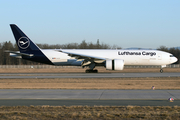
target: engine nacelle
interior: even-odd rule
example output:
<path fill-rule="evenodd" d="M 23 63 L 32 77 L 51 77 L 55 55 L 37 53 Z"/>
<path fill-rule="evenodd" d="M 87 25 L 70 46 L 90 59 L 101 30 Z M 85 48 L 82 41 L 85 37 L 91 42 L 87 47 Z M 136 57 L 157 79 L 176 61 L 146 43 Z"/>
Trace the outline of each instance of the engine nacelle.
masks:
<path fill-rule="evenodd" d="M 124 66 L 124 60 L 120 59 L 113 59 L 115 60 L 108 59 L 110 60 L 106 60 L 106 69 L 109 70 L 123 70 Z"/>

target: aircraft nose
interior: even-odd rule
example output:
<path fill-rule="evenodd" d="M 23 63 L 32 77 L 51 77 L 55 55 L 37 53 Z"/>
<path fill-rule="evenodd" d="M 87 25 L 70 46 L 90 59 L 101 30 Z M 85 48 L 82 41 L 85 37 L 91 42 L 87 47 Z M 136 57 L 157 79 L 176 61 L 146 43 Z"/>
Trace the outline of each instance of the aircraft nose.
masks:
<path fill-rule="evenodd" d="M 172 60 L 173 63 L 177 62 L 177 60 L 178 60 L 175 56 Z"/>

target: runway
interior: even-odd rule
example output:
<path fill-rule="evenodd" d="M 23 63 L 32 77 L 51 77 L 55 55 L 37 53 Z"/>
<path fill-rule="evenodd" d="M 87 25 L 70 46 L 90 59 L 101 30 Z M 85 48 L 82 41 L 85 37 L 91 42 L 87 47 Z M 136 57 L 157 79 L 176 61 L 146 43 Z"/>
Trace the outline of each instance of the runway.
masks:
<path fill-rule="evenodd" d="M 49 78 L 129 78 L 133 77 L 137 78 L 140 77 L 138 78 L 147 77 L 180 77 L 180 73 L 1 73 L 0 75 L 0 79 L 23 79 L 23 78 L 25 79 L 32 78 L 30 79 L 35 78 L 44 78 L 42 79 Z"/>
<path fill-rule="evenodd" d="M 47 105 L 60 106 L 67 105 L 65 106 L 78 105 L 87 105 L 92 106 L 96 105 L 121 106 L 133 105 L 144 106 L 172 106 L 176 105 L 180 106 L 180 90 L 71 90 L 51 89 L 0 89 L 0 106 L 6 105 L 7 106 L 14 106 L 21 105 L 25 106 L 34 105 Z M 47 78 L 127 78 L 134 77 L 138 78 L 143 77 L 180 77 L 180 73 L 34 73 L 0 73 L 0 79 L 21 79 L 25 78 L 30 79 Z M 168 102 L 167 99 L 172 96 L 175 100 L 173 103 Z"/>
<path fill-rule="evenodd" d="M 63 99 L 67 99 L 89 100 L 124 100 L 122 99 L 128 100 L 126 99 L 133 100 L 166 100 L 170 97 L 172 97 L 175 99 L 180 99 L 180 90 L 73 90 L 53 89 L 0 89 L 0 99 Z"/>
<path fill-rule="evenodd" d="M 180 90 L 73 90 L 47 89 L 0 89 L 0 106 L 5 105 L 9 106 L 24 105 L 28 106 L 31 105 L 56 105 L 54 106 L 63 105 L 69 106 L 72 105 L 88 105 L 92 106 L 97 105 L 101 105 L 120 106 L 118 105 L 124 106 L 128 105 L 149 106 L 164 106 L 168 105 L 172 106 L 176 105 L 180 105 Z M 168 97 L 172 97 L 176 100 L 172 103 L 168 102 Z"/>
<path fill-rule="evenodd" d="M 173 102 L 169 102 L 166 100 L 61 100 L 55 99 L 57 100 L 47 99 L 0 99 L 0 106 L 29 106 L 33 105 L 34 106 L 41 106 L 45 105 L 50 106 L 132 106 L 130 105 L 135 106 L 180 106 L 180 100 L 176 100 Z"/>

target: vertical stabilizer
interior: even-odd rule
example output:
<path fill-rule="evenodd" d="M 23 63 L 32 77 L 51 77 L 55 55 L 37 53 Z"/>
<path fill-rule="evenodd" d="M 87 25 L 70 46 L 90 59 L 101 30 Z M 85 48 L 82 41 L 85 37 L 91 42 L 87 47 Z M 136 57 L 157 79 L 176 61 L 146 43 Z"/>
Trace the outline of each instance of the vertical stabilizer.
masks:
<path fill-rule="evenodd" d="M 17 45 L 19 49 L 20 53 L 17 55 L 21 55 L 22 58 L 27 60 L 43 63 L 47 64 L 51 64 L 52 66 L 52 62 L 46 57 L 48 56 L 45 56 L 41 49 L 29 39 L 27 35 L 23 33 L 21 29 L 16 25 L 14 24 L 10 24 L 10 26 L 14 35 L 16 42 Z"/>
<path fill-rule="evenodd" d="M 39 47 L 34 44 L 28 37 L 28 36 L 23 33 L 21 29 L 19 29 L 19 27 L 14 24 L 10 24 L 10 26 L 14 35 L 17 45 L 21 53 L 22 51 L 23 53 L 26 52 L 33 50 L 39 50 Z"/>

